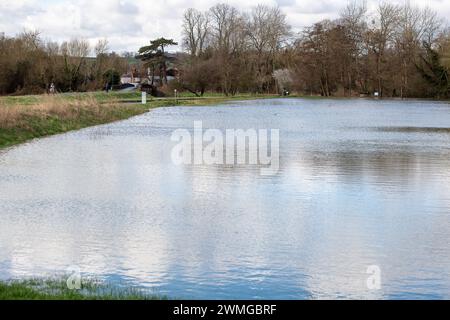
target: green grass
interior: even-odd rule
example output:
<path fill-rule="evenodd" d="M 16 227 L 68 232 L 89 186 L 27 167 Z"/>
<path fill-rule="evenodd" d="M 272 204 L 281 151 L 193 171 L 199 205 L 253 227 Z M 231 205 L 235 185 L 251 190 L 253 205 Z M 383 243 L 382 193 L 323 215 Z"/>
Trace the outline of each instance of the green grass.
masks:
<path fill-rule="evenodd" d="M 166 300 L 168 297 L 147 294 L 141 290 L 133 288 L 122 288 L 104 284 L 94 280 L 83 281 L 80 290 L 75 290 L 69 289 L 65 280 L 61 279 L 53 279 L 39 280 L 33 279 L 31 280 L 14 281 L 4 282 L 0 282 L 0 300 Z"/>
<path fill-rule="evenodd" d="M 230 96 L 218 95 L 206 95 L 202 97 L 188 96 L 180 97 L 176 99 L 172 97 L 164 98 L 155 98 L 148 104 L 155 107 L 162 106 L 160 104 L 168 106 L 176 106 L 174 105 L 183 106 L 212 106 L 220 104 L 224 104 L 229 102 L 238 101 L 253 100 L 272 99 L 281 98 L 277 95 L 257 95 L 243 94 L 241 95 Z"/>
<path fill-rule="evenodd" d="M 122 93 L 120 92 L 112 92 L 108 93 L 104 92 L 92 92 L 88 93 L 65 93 L 56 95 L 70 101 L 71 100 L 82 99 L 86 97 L 92 97 L 96 99 L 100 102 L 105 102 L 110 101 L 115 99 L 120 100 L 136 99 L 140 99 L 141 96 L 139 92 Z M 25 106 L 34 104 L 40 102 L 45 95 L 29 95 L 25 96 L 6 96 L 0 97 L 0 101 L 7 105 L 21 105 Z"/>
<path fill-rule="evenodd" d="M 0 121 L 0 149 L 22 143 L 32 139 L 56 134 L 111 122 L 124 119 L 147 112 L 149 108 L 173 104 L 176 102 L 162 101 L 155 101 L 148 105 L 123 103 L 119 102 L 126 99 L 137 98 L 136 94 L 108 94 L 97 93 L 95 94 L 70 94 L 58 95 L 57 100 L 63 104 L 67 104 L 67 112 L 62 108 L 56 111 L 53 105 L 49 106 L 47 111 L 45 105 L 46 103 L 55 104 L 49 97 L 39 96 L 1 97 L 0 100 L 0 117 L 1 119 L 1 112 L 10 109 L 14 114 L 13 119 L 4 119 L 4 121 Z M 45 106 L 39 110 L 33 110 L 32 108 L 40 104 Z M 84 103 L 82 107 L 77 106 L 77 101 Z M 85 102 L 92 103 L 92 109 Z"/>
<path fill-rule="evenodd" d="M 260 95 L 242 94 L 234 96 L 226 96 L 215 93 L 207 93 L 202 97 L 197 97 L 184 93 L 177 99 L 172 97 L 164 98 L 154 98 L 148 97 L 148 102 L 145 106 L 139 103 L 141 96 L 140 92 L 119 93 L 115 92 L 96 92 L 94 93 L 71 93 L 61 94 L 53 97 L 36 95 L 24 96 L 14 96 L 0 97 L 0 108 L 12 108 L 16 114 L 14 121 L 8 120 L 0 121 L 0 145 L 0 149 L 12 146 L 37 138 L 66 132 L 125 119 L 141 114 L 158 107 L 179 106 L 210 106 L 239 100 L 280 98 L 276 95 Z M 45 106 L 45 102 L 49 104 L 48 110 L 35 110 L 31 112 L 28 110 L 40 104 Z M 92 103 L 93 109 L 85 106 L 81 108 L 76 104 L 87 102 Z M 64 106 L 61 108 L 55 108 L 55 100 Z M 67 104 L 68 112 L 64 112 Z M 100 109 L 97 105 L 104 106 Z M 114 107 L 109 106 L 114 103 Z M 0 120 L 2 115 L 0 110 Z"/>
<path fill-rule="evenodd" d="M 87 127 L 106 123 L 124 119 L 147 112 L 149 109 L 141 105 L 126 105 L 122 107 L 109 110 L 103 114 L 99 114 L 88 110 L 81 110 L 76 118 L 65 118 L 55 114 L 38 115 L 30 114 L 24 114 L 21 119 L 21 124 L 13 127 L 0 127 L 0 149 L 22 143 L 32 139 L 80 129 Z"/>

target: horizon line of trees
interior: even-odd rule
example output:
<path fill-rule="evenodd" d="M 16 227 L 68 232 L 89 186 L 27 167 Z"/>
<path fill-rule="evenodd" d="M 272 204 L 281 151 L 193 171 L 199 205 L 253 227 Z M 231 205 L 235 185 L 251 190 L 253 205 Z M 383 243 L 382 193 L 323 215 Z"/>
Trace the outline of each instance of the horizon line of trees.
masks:
<path fill-rule="evenodd" d="M 448 98 L 450 94 L 450 30 L 434 11 L 408 5 L 397 5 L 386 2 L 380 4 L 375 12 L 369 13 L 365 5 L 354 1 L 343 9 L 338 19 L 319 21 L 295 34 L 287 22 L 285 14 L 277 7 L 258 5 L 246 13 L 226 4 L 218 4 L 205 11 L 187 9 L 183 15 L 181 53 L 167 55 L 167 48 L 178 43 L 170 39 L 160 38 L 141 48 L 138 53 L 119 55 L 110 51 L 106 40 L 100 41 L 92 48 L 86 40 L 74 39 L 60 44 L 50 41 L 44 41 L 38 32 L 24 32 L 15 37 L 6 37 L 0 33 L 0 94 L 25 94 L 46 92 L 53 83 L 59 91 L 89 91 L 103 89 L 106 83 L 115 84 L 122 74 L 128 72 L 145 77 L 150 74 L 149 84 L 163 87 L 168 93 L 176 89 L 189 91 L 199 96 L 208 91 L 220 92 L 226 95 L 234 95 L 238 93 L 282 93 L 286 91 L 325 96 L 349 96 L 370 95 L 376 92 L 383 97 L 425 97 Z M 176 70 L 176 81 L 168 82 L 168 65 L 172 71 Z M 136 64 L 135 58 L 140 59 L 141 63 Z"/>
<path fill-rule="evenodd" d="M 52 84 L 61 92 L 91 91 L 105 88 L 106 84 L 112 85 L 120 83 L 120 75 L 128 69 L 125 57 L 109 51 L 107 40 L 99 40 L 95 46 L 91 47 L 88 41 L 80 39 L 74 39 L 60 43 L 43 40 L 40 33 L 36 31 L 24 32 L 15 37 L 7 37 L 0 34 L 0 94 L 39 94 L 48 92 Z"/>
<path fill-rule="evenodd" d="M 444 98 L 450 96 L 449 70 L 450 66 L 450 30 L 445 28 L 444 20 L 439 18 L 437 13 L 428 8 L 422 9 L 409 5 L 397 5 L 386 2 L 380 4 L 375 13 L 369 13 L 365 5 L 354 1 L 342 10 L 338 19 L 321 21 L 305 28 L 299 34 L 293 34 L 285 16 L 278 7 L 258 5 L 249 12 L 241 12 L 228 4 L 218 4 L 205 11 L 186 9 L 183 20 L 183 47 L 186 53 L 181 56 L 179 64 L 179 87 L 200 95 L 209 90 L 232 94 L 239 92 L 268 93 L 281 93 L 285 90 L 314 95 L 331 96 L 351 96 L 377 94 L 386 97 L 431 97 Z"/>

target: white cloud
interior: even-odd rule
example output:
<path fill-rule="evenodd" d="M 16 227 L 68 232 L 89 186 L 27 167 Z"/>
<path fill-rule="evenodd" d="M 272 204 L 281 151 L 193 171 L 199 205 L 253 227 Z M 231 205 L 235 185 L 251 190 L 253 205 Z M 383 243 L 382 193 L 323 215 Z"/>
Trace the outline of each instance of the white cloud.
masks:
<path fill-rule="evenodd" d="M 180 41 L 181 21 L 184 10 L 190 7 L 204 10 L 219 2 L 225 2 L 244 10 L 249 9 L 257 3 L 272 5 L 279 5 L 287 15 L 288 21 L 297 32 L 302 27 L 326 18 L 335 18 L 348 1 L 344 0 L 333 1 L 329 0 L 260 0 L 256 2 L 237 0 L 106 0 L 16 0 L 12 2 L 4 0 L 0 0 L 0 32 L 4 32 L 8 35 L 14 35 L 26 29 L 33 29 L 41 31 L 44 36 L 57 41 L 62 41 L 74 37 L 84 37 L 93 43 L 102 38 L 108 38 L 111 48 L 117 51 L 135 51 L 141 46 L 147 43 L 150 39 L 163 36 Z M 427 5 L 438 12 L 442 17 L 450 17 L 450 1 L 442 0 L 416 0 L 416 4 L 423 6 Z M 368 0 L 370 9 L 375 7 L 379 0 Z M 394 0 L 394 2 L 404 3 L 404 0 Z"/>

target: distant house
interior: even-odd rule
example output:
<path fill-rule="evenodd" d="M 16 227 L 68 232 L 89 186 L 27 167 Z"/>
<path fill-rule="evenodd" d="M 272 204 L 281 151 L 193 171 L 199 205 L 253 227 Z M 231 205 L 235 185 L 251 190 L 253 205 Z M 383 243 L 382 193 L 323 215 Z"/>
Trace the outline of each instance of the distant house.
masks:
<path fill-rule="evenodd" d="M 143 79 L 142 80 L 141 76 L 135 67 L 133 67 L 130 72 L 127 73 L 122 75 L 121 78 L 121 84 L 139 84 L 141 83 Z"/>
<path fill-rule="evenodd" d="M 168 53 L 164 53 L 166 73 L 164 77 L 164 72 L 161 68 L 163 66 L 158 64 L 154 65 L 155 69 L 147 68 L 146 76 L 141 79 L 143 83 L 147 83 L 153 86 L 163 86 L 165 78 L 169 82 L 170 82 L 178 78 L 179 72 L 176 67 L 176 63 L 178 59 L 178 53 Z M 145 57 L 141 57 L 142 61 L 146 62 L 147 61 Z"/>
<path fill-rule="evenodd" d="M 132 84 L 137 85 L 146 83 L 157 86 L 161 86 L 163 82 L 163 79 L 160 79 L 159 72 L 158 70 L 155 70 L 155 74 L 152 74 L 152 70 L 149 68 L 147 68 L 146 72 L 141 72 L 137 71 L 136 67 L 132 66 L 131 70 L 121 76 L 121 84 Z M 170 82 L 174 80 L 178 77 L 179 72 L 175 65 L 178 55 L 171 53 L 165 53 L 165 55 L 168 59 L 167 68 L 167 81 Z"/>
<path fill-rule="evenodd" d="M 137 76 L 132 75 L 134 74 L 129 73 L 121 76 L 121 84 L 136 84 L 141 83 L 141 77 Z"/>

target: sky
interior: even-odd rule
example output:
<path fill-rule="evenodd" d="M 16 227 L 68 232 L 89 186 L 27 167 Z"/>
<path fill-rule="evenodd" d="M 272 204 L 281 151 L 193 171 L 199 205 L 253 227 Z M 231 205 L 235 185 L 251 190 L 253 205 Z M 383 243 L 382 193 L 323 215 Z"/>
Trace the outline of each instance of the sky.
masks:
<path fill-rule="evenodd" d="M 292 27 L 294 31 L 300 31 L 303 27 L 327 18 L 336 18 L 340 12 L 347 4 L 348 0 L 226 0 L 86 0 L 0 0 L 0 33 L 4 32 L 8 36 L 12 36 L 25 30 L 39 30 L 44 38 L 60 42 L 78 37 L 86 39 L 93 45 L 100 39 L 107 39 L 109 43 L 109 49 L 118 52 L 130 51 L 135 52 L 142 46 L 148 44 L 151 39 L 161 37 L 172 38 L 176 41 L 181 41 L 181 29 L 183 12 L 188 8 L 195 8 L 199 10 L 205 10 L 217 3 L 227 3 L 241 10 L 249 10 L 257 4 L 262 4 L 274 6 L 278 5 L 287 16 L 287 21 Z M 411 4 L 423 7 L 428 6 L 438 12 L 443 18 L 450 17 L 450 0 L 410 0 Z M 366 0 L 369 10 L 373 10 L 381 0 Z M 390 2 L 402 4 L 408 0 L 391 0 Z"/>

